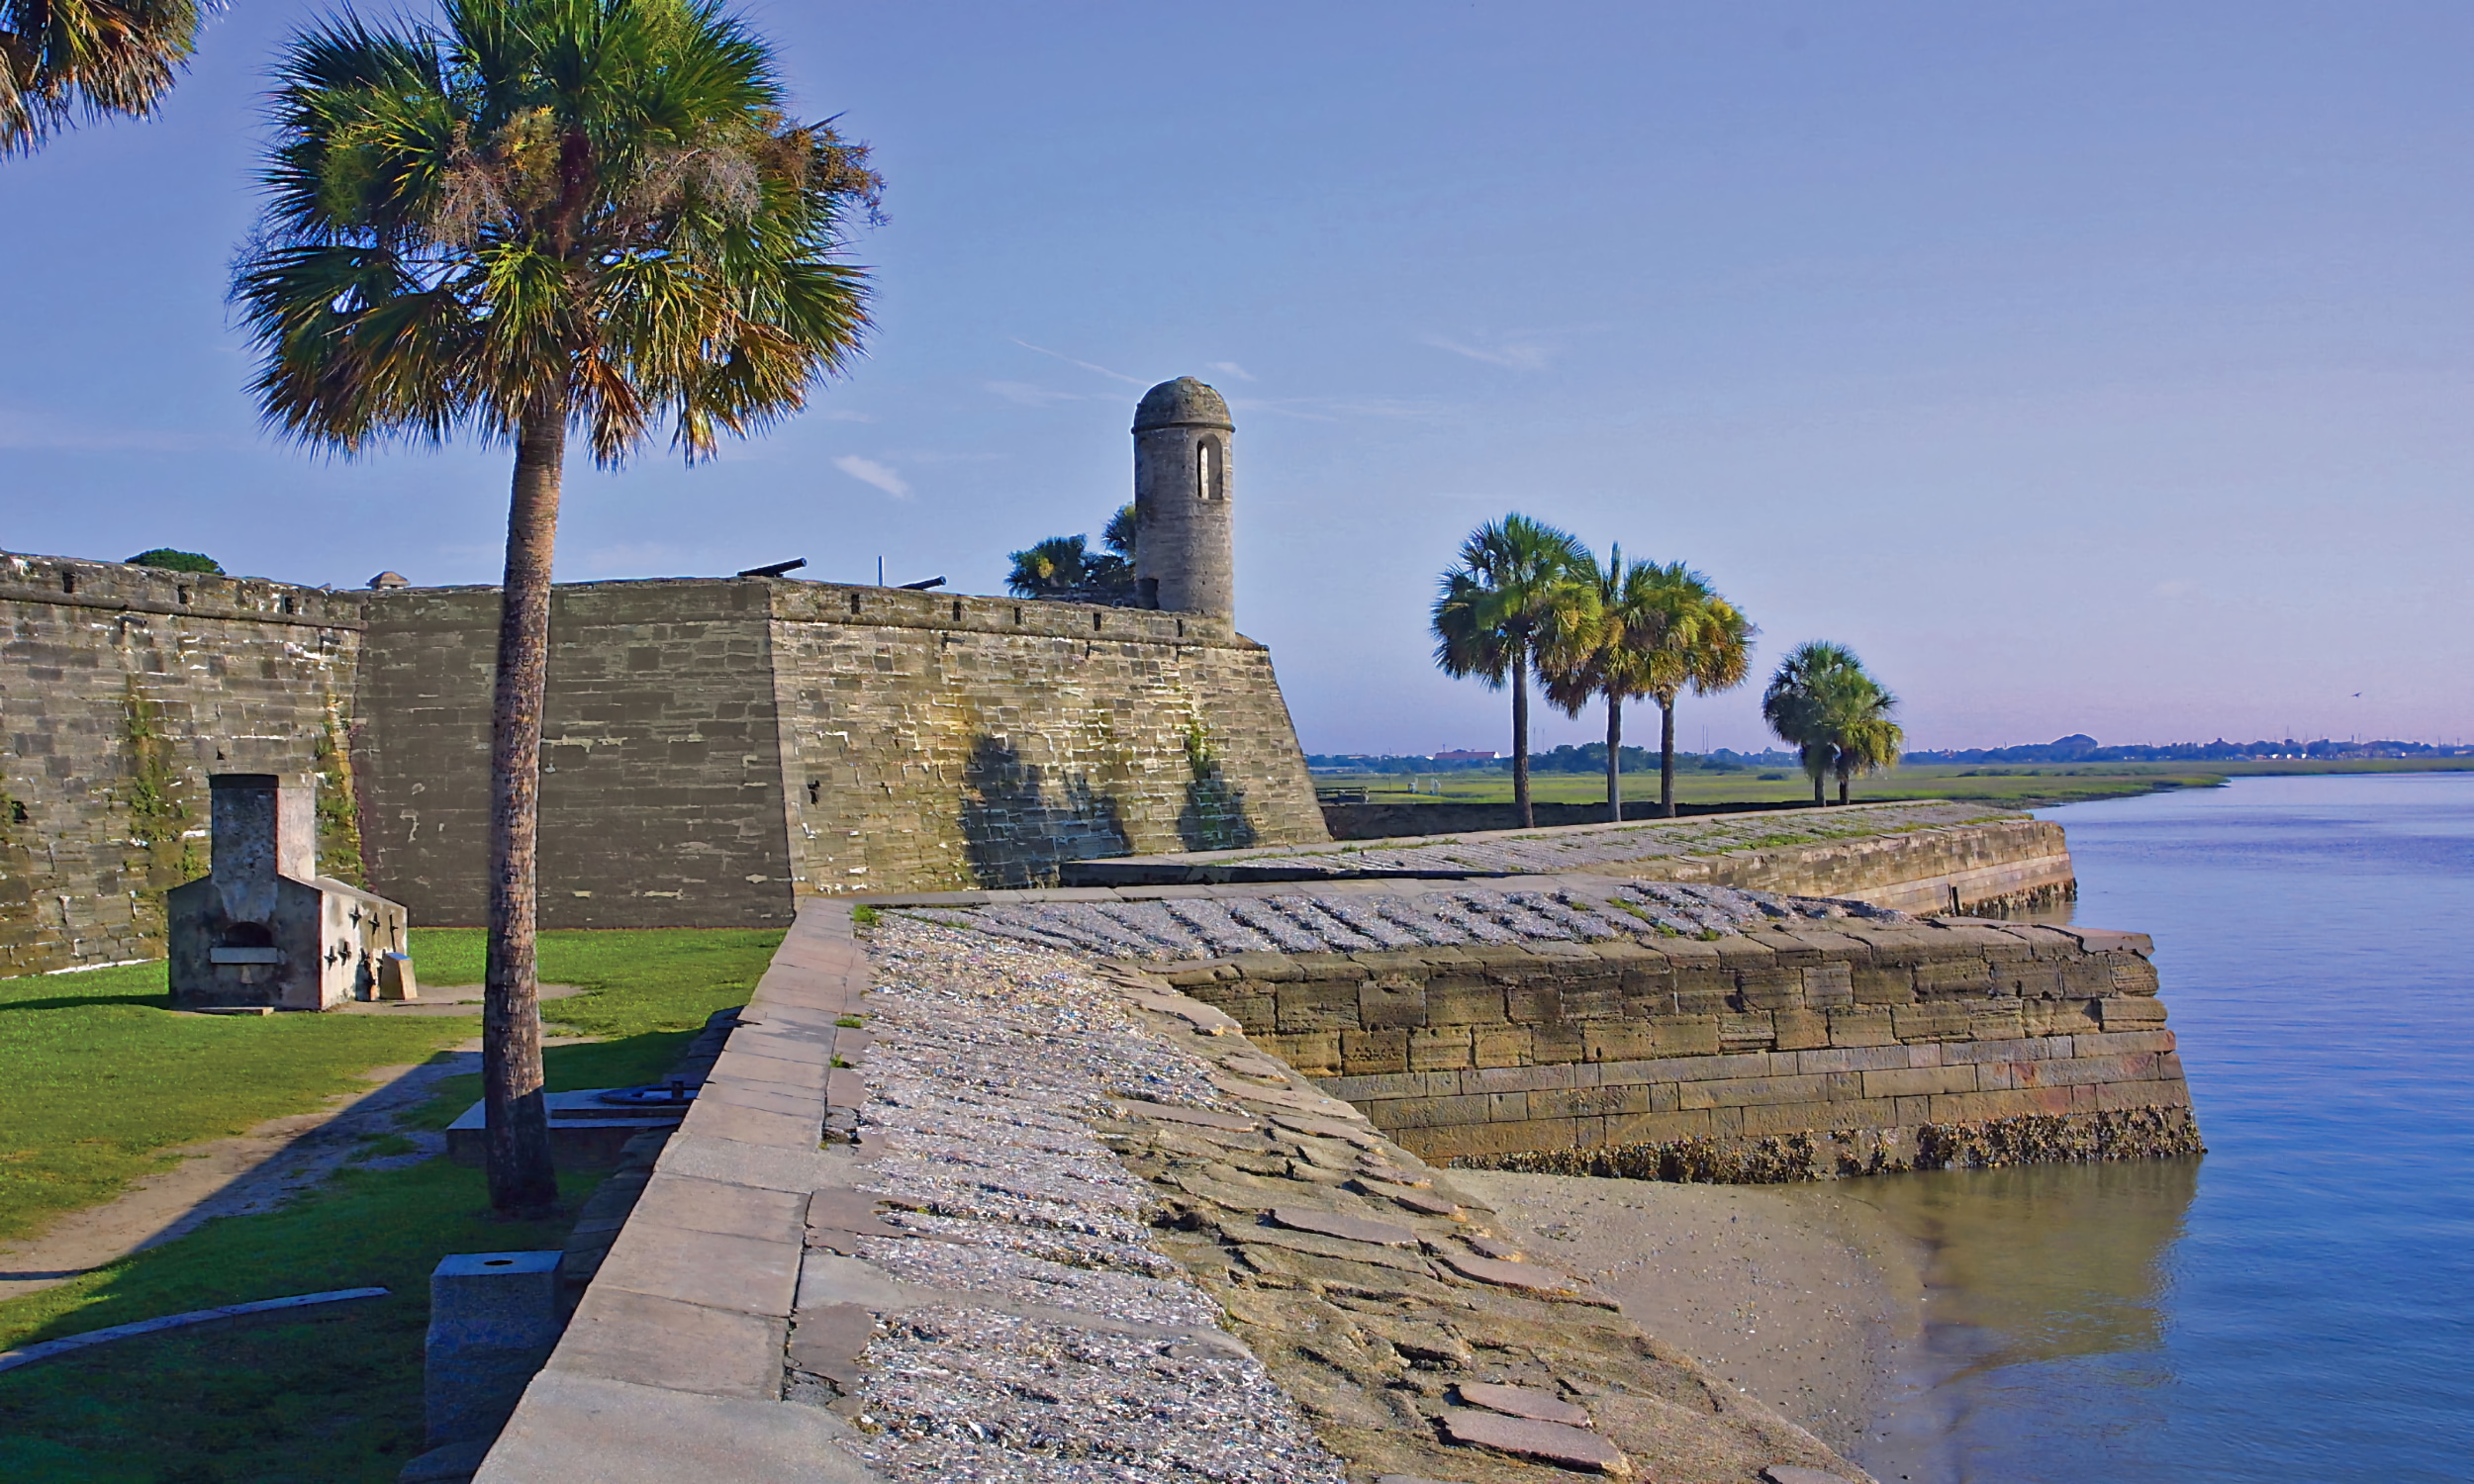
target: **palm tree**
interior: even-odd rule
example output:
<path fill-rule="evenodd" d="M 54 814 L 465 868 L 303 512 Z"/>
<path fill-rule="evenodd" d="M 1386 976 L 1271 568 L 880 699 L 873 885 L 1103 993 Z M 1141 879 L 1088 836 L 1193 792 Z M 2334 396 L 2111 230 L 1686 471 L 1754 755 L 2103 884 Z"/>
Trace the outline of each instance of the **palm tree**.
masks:
<path fill-rule="evenodd" d="M 1888 717 L 1898 699 L 1866 673 L 1857 657 L 1844 646 L 1815 640 L 1790 653 L 1772 677 L 1762 702 L 1763 715 L 1777 736 L 1800 747 L 1804 769 L 1812 780 L 1816 806 L 1825 803 L 1824 779 L 1835 770 L 1839 784 L 1839 803 L 1848 803 L 1852 777 L 1896 766 L 1903 743 L 1903 729 Z"/>
<path fill-rule="evenodd" d="M 1834 673 L 1824 691 L 1824 705 L 1838 786 L 1838 804 L 1849 804 L 1851 778 L 1896 767 L 1904 742 L 1903 729 L 1888 716 L 1898 703 L 1897 697 L 1858 668 Z"/>
<path fill-rule="evenodd" d="M 29 153 L 76 121 L 149 117 L 193 53 L 203 7 L 197 0 L 0 0 L 0 156 Z"/>
<path fill-rule="evenodd" d="M 268 422 L 288 435 L 352 456 L 391 436 L 437 444 L 464 430 L 515 449 L 493 714 L 491 855 L 483 1060 L 491 1200 L 503 1212 L 542 1211 L 556 1201 L 542 1101 L 534 932 L 536 806 L 552 551 L 569 428 L 583 428 L 599 465 L 617 467 L 666 419 L 673 446 L 691 462 L 799 409 L 821 379 L 848 368 L 867 326 L 865 271 L 838 259 L 854 213 L 875 221 L 880 180 L 828 125 L 795 122 L 771 46 L 710 0 L 442 0 L 440 21 L 331 19 L 295 37 L 276 66 L 265 211 L 235 268 L 234 298 L 263 356 L 253 386 Z"/>
<path fill-rule="evenodd" d="M 1607 801 L 1610 822 L 1621 822 L 1621 709 L 1624 701 L 1649 693 L 1651 680 L 1649 632 L 1663 622 L 1643 577 L 1651 570 L 1643 564 L 1626 565 L 1615 545 L 1603 567 L 1584 552 L 1574 566 L 1571 596 L 1553 609 L 1538 645 L 1538 666 L 1548 700 L 1575 719 L 1593 698 L 1605 701 Z"/>
<path fill-rule="evenodd" d="M 1802 765 L 1812 783 L 1814 806 L 1825 804 L 1824 780 L 1834 760 L 1823 696 L 1829 674 L 1847 668 L 1861 668 L 1856 656 L 1845 647 L 1823 641 L 1811 641 L 1797 647 L 1783 659 L 1769 681 L 1762 699 L 1762 715 L 1774 735 L 1798 749 Z"/>
<path fill-rule="evenodd" d="M 1743 684 L 1748 675 L 1752 641 L 1760 631 L 1737 607 L 1716 593 L 1704 576 L 1679 562 L 1641 569 L 1645 604 L 1659 615 L 1659 621 L 1641 628 L 1651 645 L 1650 692 L 1661 707 L 1661 816 L 1674 816 L 1675 706 L 1678 696 L 1687 686 L 1697 696 L 1715 695 Z"/>
<path fill-rule="evenodd" d="M 1529 673 L 1541 632 L 1558 621 L 1558 610 L 1586 600 L 1573 575 L 1588 555 L 1572 535 L 1514 512 L 1472 533 L 1460 549 L 1458 565 L 1444 574 L 1432 616 L 1438 665 L 1455 678 L 1478 677 L 1491 689 L 1512 688 L 1514 802 L 1524 828 L 1535 823 L 1529 788 L 1528 697 Z"/>

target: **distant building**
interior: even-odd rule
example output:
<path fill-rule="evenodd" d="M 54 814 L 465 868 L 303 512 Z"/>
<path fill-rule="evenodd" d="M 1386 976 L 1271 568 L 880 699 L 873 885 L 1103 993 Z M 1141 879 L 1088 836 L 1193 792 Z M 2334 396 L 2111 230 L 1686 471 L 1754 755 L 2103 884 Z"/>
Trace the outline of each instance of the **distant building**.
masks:
<path fill-rule="evenodd" d="M 1497 754 L 1490 750 L 1481 751 L 1472 750 L 1442 751 L 1432 755 L 1432 760 L 1441 763 L 1470 762 L 1482 762 L 1495 760 Z"/>

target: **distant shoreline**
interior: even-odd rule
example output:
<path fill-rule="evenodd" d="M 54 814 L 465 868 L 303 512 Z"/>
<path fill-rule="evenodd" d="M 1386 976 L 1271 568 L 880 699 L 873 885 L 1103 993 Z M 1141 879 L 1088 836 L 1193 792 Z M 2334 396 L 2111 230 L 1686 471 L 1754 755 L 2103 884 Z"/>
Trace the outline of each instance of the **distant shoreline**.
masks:
<path fill-rule="evenodd" d="M 2402 774 L 2474 771 L 2474 756 L 2424 759 L 2227 760 L 2199 765 L 2176 763 L 1916 764 L 1856 782 L 1855 801 L 1935 800 L 1977 802 L 2013 809 L 2029 809 L 2185 788 L 2223 787 L 2234 779 L 2250 777 Z M 1512 788 L 1509 774 L 1461 771 L 1428 775 L 1316 773 L 1317 794 L 1362 789 L 1366 800 L 1386 803 L 1439 802 L 1509 802 Z M 1800 772 L 1778 769 L 1677 770 L 1676 801 L 1701 807 L 1724 803 L 1769 806 L 1809 797 L 1810 785 Z M 1532 788 L 1536 801 L 1578 804 L 1604 801 L 1604 779 L 1600 774 L 1533 773 Z M 1658 798 L 1659 779 L 1654 771 L 1624 773 L 1624 795 L 1629 805 Z"/>

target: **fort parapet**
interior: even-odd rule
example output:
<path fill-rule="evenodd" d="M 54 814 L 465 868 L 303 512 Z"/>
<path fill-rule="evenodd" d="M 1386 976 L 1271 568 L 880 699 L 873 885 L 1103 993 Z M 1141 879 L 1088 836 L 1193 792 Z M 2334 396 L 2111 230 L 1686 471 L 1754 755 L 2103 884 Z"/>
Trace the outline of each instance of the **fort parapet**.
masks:
<path fill-rule="evenodd" d="M 554 590 L 542 786 L 541 919 L 545 926 L 743 926 L 788 923 L 802 894 L 1041 883 L 1076 857 L 1312 842 L 1327 839 L 1268 651 L 1212 615 L 749 578 L 571 584 Z M 394 589 L 351 593 L 56 558 L 0 554 L 0 710 L 8 722 L 0 778 L 0 974 L 161 956 L 163 890 L 208 870 L 208 774 L 316 772 L 321 786 L 319 854 L 330 874 L 402 902 L 420 926 L 483 921 L 490 680 L 499 601 L 495 588 Z"/>

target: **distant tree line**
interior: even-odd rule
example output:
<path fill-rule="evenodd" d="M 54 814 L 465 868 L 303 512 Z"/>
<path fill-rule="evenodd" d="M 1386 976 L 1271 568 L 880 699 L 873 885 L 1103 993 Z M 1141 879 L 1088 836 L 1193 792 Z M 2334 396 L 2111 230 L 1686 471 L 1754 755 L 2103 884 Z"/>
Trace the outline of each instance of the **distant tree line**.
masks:
<path fill-rule="evenodd" d="M 2233 761 L 2278 759 L 2398 758 L 2458 755 L 2467 749 L 2397 740 L 2359 742 L 2282 740 L 2189 742 L 2172 744 L 2104 746 L 2086 734 L 2073 734 L 2048 743 L 1986 749 L 1921 751 L 1905 754 L 1905 761 L 1916 763 L 2014 763 L 2018 764 Z"/>

